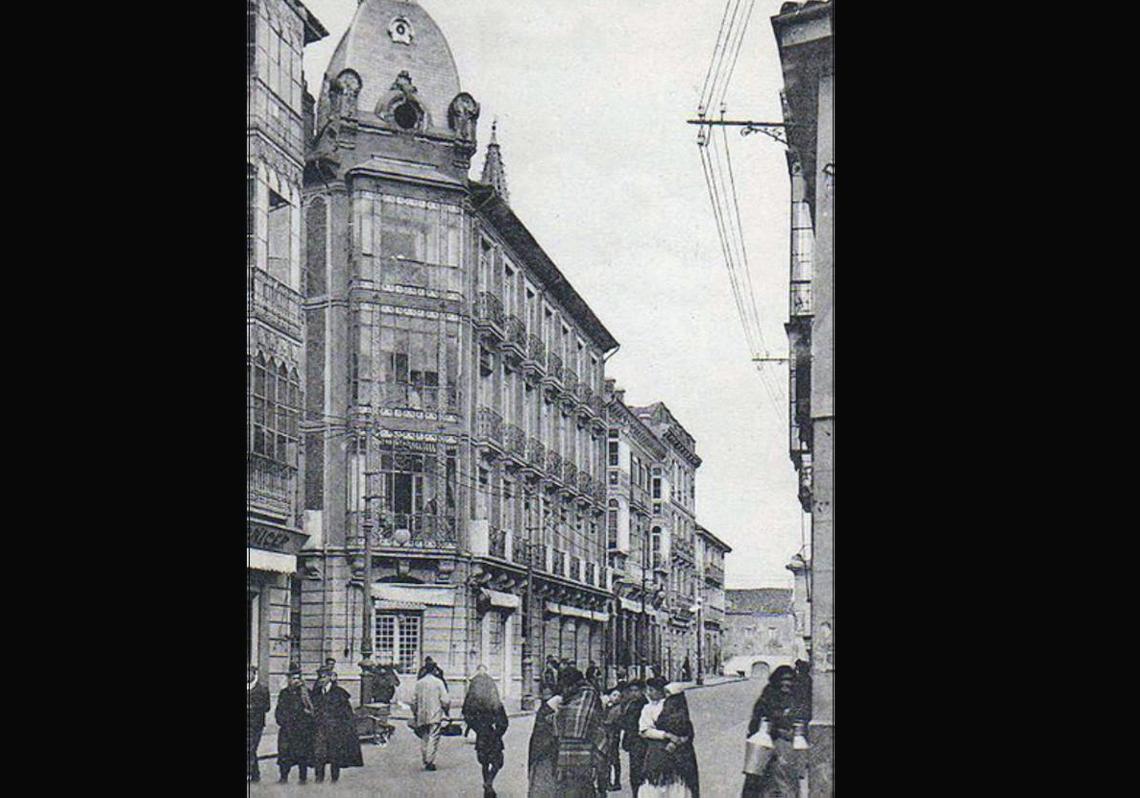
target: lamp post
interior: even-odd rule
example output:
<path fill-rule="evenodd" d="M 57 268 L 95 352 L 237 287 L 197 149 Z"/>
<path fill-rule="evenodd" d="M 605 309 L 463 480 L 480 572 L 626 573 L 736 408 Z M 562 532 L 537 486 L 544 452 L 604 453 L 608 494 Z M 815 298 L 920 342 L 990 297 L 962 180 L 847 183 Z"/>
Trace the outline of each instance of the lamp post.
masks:
<path fill-rule="evenodd" d="M 362 540 L 364 559 L 362 588 L 364 597 L 362 611 L 363 632 L 361 642 L 362 659 L 359 664 L 361 668 L 360 699 L 360 706 L 370 703 L 372 699 L 372 684 L 374 664 L 372 657 L 373 641 L 372 577 L 371 572 L 372 559 L 371 550 L 371 520 L 368 510 L 368 498 L 363 496 L 367 488 L 367 473 L 369 438 L 366 429 L 359 430 L 357 450 L 359 463 L 362 447 L 364 456 L 358 472 L 365 475 L 365 484 L 361 485 L 358 477 L 357 489 L 358 495 L 358 527 Z"/>
<path fill-rule="evenodd" d="M 525 610 L 524 615 L 522 643 L 522 672 L 524 687 L 524 693 L 521 700 L 521 708 L 527 711 L 532 710 L 534 705 L 533 682 L 533 653 L 530 641 L 533 630 L 533 538 L 535 527 L 532 522 L 534 506 L 538 501 L 528 498 L 527 503 L 527 537 L 524 545 L 527 567 L 527 579 L 524 606 Z"/>

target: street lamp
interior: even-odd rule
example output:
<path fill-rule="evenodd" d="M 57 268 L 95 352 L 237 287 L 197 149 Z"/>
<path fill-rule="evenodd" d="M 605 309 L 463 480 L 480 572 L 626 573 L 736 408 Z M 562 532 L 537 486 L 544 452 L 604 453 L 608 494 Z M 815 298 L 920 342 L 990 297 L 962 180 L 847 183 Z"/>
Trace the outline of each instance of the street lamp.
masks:
<path fill-rule="evenodd" d="M 703 632 L 702 609 L 702 599 L 698 596 L 695 603 L 689 610 L 695 613 L 697 618 L 697 677 L 696 682 L 699 686 L 703 684 L 703 667 L 702 644 Z"/>

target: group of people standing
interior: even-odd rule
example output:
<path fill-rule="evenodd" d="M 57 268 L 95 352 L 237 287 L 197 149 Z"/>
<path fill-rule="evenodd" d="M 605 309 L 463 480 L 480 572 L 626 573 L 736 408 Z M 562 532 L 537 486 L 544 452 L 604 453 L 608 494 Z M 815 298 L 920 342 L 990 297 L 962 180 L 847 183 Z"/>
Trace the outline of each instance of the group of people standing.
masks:
<path fill-rule="evenodd" d="M 299 783 L 306 783 L 310 766 L 315 770 L 316 781 L 324 782 L 326 767 L 330 768 L 331 782 L 337 782 L 342 768 L 364 766 L 350 694 L 338 685 L 334 659 L 329 658 L 318 671 L 316 683 L 310 688 L 304 682 L 300 668 L 295 666 L 290 669 L 286 686 L 279 694 L 274 716 L 279 728 L 277 743 L 279 782 L 286 783 L 293 767 L 297 767 Z M 247 695 L 247 781 L 260 781 L 257 751 L 270 703 L 268 688 L 259 681 L 256 666 L 248 668 Z M 381 692 L 393 690 L 399 679 L 390 667 L 377 669 Z"/>
<path fill-rule="evenodd" d="M 645 681 L 620 682 L 603 693 L 575 666 L 562 667 L 551 683 L 549 659 L 542 684 L 542 703 L 537 712 L 528 752 L 529 798 L 598 798 L 621 788 L 621 750 L 627 751 L 631 789 L 638 798 L 699 798 L 699 777 L 693 741 L 694 733 L 685 696 L 681 690 L 657 675 Z"/>

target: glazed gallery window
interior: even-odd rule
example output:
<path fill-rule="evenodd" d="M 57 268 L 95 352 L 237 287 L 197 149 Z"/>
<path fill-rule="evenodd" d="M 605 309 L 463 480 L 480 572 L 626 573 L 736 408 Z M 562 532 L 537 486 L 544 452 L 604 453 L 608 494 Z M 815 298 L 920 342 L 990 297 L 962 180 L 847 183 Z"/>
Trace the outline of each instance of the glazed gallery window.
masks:
<path fill-rule="evenodd" d="M 455 294 L 462 290 L 460 269 L 462 213 L 458 207 L 400 197 L 360 192 L 355 201 L 355 218 L 359 251 L 371 261 L 362 265 L 363 277 L 377 284 Z"/>
<path fill-rule="evenodd" d="M 442 450 L 442 455 L 433 450 L 419 451 L 410 447 L 389 445 L 379 447 L 381 525 L 386 528 L 407 529 L 414 534 L 440 529 L 453 531 L 456 513 L 457 462 L 455 449 Z"/>
<path fill-rule="evenodd" d="M 608 548 L 617 548 L 618 544 L 618 519 L 619 503 L 615 500 L 609 500 L 608 505 L 608 516 L 607 520 L 608 538 Z"/>
<path fill-rule="evenodd" d="M 357 348 L 361 355 L 354 390 L 359 396 L 359 401 L 372 402 L 370 372 L 375 373 L 377 407 L 408 409 L 431 412 L 457 412 L 459 402 L 458 383 L 458 324 L 440 319 L 412 317 L 373 311 L 364 311 L 357 314 L 359 338 Z M 378 333 L 375 337 L 379 351 L 373 367 L 369 367 L 374 334 L 373 323 L 380 323 Z"/>
<path fill-rule="evenodd" d="M 272 190 L 269 190 L 267 241 L 267 269 L 270 275 L 286 285 L 290 285 L 291 261 L 292 216 L 295 210 L 286 199 Z"/>
<path fill-rule="evenodd" d="M 248 364 L 249 380 L 252 396 L 252 422 L 249 426 L 250 437 L 249 444 L 251 452 L 293 467 L 296 463 L 296 447 L 298 436 L 298 419 L 300 396 L 298 375 L 295 369 L 291 370 L 274 358 L 267 360 L 262 352 L 258 352 L 256 357 Z"/>
<path fill-rule="evenodd" d="M 619 443 L 615 440 L 610 440 L 608 443 L 609 466 L 619 466 Z"/>
<path fill-rule="evenodd" d="M 390 657 L 398 673 L 415 673 L 420 659 L 420 646 L 422 618 L 421 613 L 403 613 L 381 612 L 376 614 L 374 648 L 381 662 Z"/>

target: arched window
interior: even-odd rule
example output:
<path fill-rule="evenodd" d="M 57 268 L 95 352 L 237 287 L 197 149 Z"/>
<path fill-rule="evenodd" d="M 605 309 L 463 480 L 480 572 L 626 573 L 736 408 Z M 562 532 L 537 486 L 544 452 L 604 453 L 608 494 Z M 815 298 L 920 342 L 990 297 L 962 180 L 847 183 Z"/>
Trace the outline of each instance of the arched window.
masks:
<path fill-rule="evenodd" d="M 298 372 L 275 359 L 267 360 L 262 352 L 258 352 L 250 365 L 252 373 L 252 421 L 250 425 L 250 451 L 279 463 L 291 466 L 295 466 L 300 394 Z"/>

